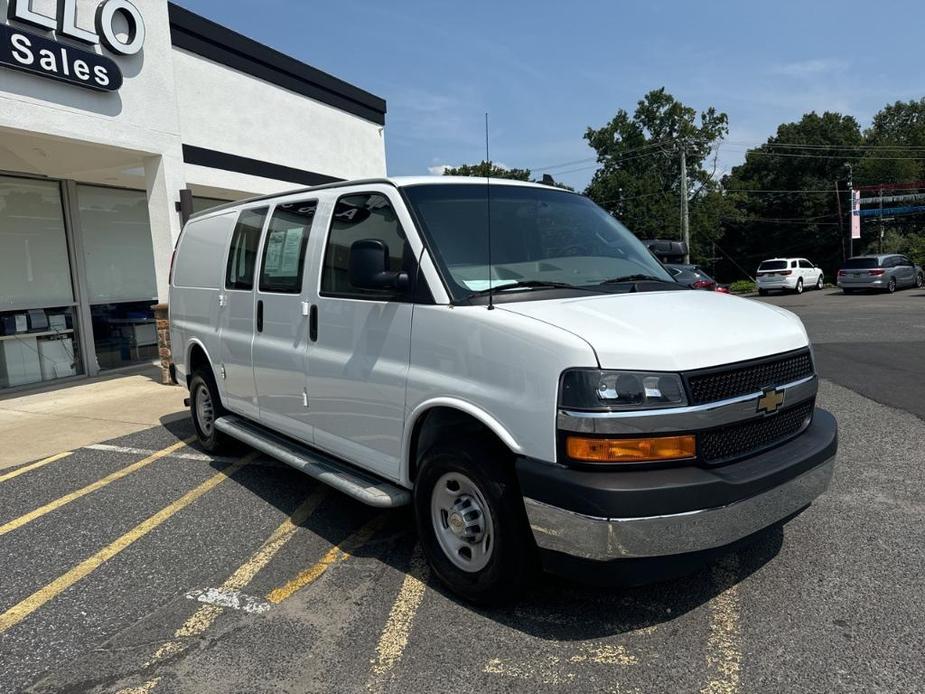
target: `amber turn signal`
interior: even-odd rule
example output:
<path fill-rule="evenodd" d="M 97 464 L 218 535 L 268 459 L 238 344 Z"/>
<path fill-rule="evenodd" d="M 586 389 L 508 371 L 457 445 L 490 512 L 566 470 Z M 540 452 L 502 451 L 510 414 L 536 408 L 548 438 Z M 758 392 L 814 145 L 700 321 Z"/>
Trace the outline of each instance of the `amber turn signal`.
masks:
<path fill-rule="evenodd" d="M 619 463 L 672 461 L 692 459 L 696 457 L 696 440 L 693 435 L 630 439 L 612 439 L 588 438 L 569 436 L 566 443 L 567 454 L 570 459 L 583 462 L 612 462 Z"/>

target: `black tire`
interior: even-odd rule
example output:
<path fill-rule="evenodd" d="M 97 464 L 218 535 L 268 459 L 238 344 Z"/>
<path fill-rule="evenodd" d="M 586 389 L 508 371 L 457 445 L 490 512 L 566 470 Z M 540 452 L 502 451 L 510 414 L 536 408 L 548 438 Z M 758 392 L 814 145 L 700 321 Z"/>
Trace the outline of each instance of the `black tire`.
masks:
<path fill-rule="evenodd" d="M 803 293 L 804 287 L 802 278 L 799 278 L 796 285 L 794 292 L 799 295 Z"/>
<path fill-rule="evenodd" d="M 417 526 L 422 548 L 432 570 L 449 589 L 466 600 L 479 605 L 494 605 L 510 602 L 537 572 L 537 551 L 527 520 L 523 500 L 514 476 L 510 453 L 500 445 L 486 438 L 474 438 L 437 444 L 423 455 L 414 490 L 414 504 Z M 477 487 L 478 496 L 459 495 L 456 502 L 471 510 L 470 501 L 485 502 L 489 514 L 487 519 L 476 514 L 465 513 L 466 522 L 492 526 L 489 551 L 477 553 L 485 565 L 474 571 L 461 569 L 456 562 L 465 562 L 465 546 L 460 550 L 460 559 L 452 560 L 438 537 L 438 531 L 446 538 L 452 531 L 450 517 L 433 508 L 440 505 L 440 492 L 435 493 L 438 483 L 447 485 L 447 498 L 461 490 L 458 486 L 453 491 L 452 486 L 459 478 L 472 483 Z M 478 550 L 485 542 L 486 532 L 482 527 L 482 541 L 469 544 Z M 437 529 L 435 516 L 441 516 L 443 528 Z M 473 552 L 469 550 L 471 562 Z"/>
<path fill-rule="evenodd" d="M 921 289 L 925 284 L 925 276 L 922 276 L 924 275 L 920 273 L 916 275 L 916 282 L 915 287 Z"/>
<path fill-rule="evenodd" d="M 197 371 L 193 376 L 190 382 L 190 404 L 191 416 L 200 446 L 206 451 L 212 453 L 217 453 L 229 450 L 233 443 L 231 439 L 220 432 L 214 427 L 214 421 L 227 412 L 221 403 L 213 374 L 207 371 Z M 211 424 L 207 420 L 206 411 L 211 409 Z M 206 396 L 209 400 L 208 405 L 204 399 Z"/>
<path fill-rule="evenodd" d="M 817 281 L 816 285 L 816 289 L 821 291 L 824 287 L 824 279 L 822 275 L 820 275 Z"/>
<path fill-rule="evenodd" d="M 758 292 L 759 296 L 767 296 L 769 292 L 765 289 L 759 289 Z"/>
<path fill-rule="evenodd" d="M 886 291 L 891 294 L 895 293 L 896 289 L 897 289 L 897 285 L 895 277 L 891 277 L 888 284 Z"/>

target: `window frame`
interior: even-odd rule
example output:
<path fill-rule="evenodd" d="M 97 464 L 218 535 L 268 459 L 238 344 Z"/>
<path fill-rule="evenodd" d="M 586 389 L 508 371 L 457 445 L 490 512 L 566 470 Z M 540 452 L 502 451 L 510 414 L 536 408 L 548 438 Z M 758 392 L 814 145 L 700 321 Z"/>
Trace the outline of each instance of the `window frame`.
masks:
<path fill-rule="evenodd" d="M 310 199 L 281 202 L 277 202 L 267 214 L 261 236 L 259 255 L 259 266 L 255 272 L 256 276 L 255 288 L 258 294 L 292 296 L 299 296 L 305 293 L 306 266 L 309 256 L 308 248 L 312 233 L 321 212 L 321 200 L 316 197 Z M 298 270 L 298 286 L 296 290 L 292 291 L 264 288 L 263 283 L 266 254 L 269 247 L 272 220 L 278 211 L 284 211 L 286 206 L 297 205 L 304 205 L 308 203 L 314 203 L 315 211 L 301 246 Z"/>
<path fill-rule="evenodd" d="M 317 290 L 318 296 L 327 299 L 335 299 L 353 301 L 365 301 L 379 303 L 414 303 L 419 289 L 416 285 L 419 280 L 418 263 L 410 237 L 409 231 L 401 221 L 397 201 L 384 190 L 358 189 L 342 193 L 334 199 L 329 211 L 329 217 L 320 255 Z M 407 290 L 390 294 L 359 296 L 324 290 L 324 282 L 327 254 L 331 239 L 337 206 L 345 198 L 377 195 L 384 197 L 393 209 L 396 219 L 404 234 L 405 244 L 405 261 L 410 265 L 402 270 L 408 274 L 409 285 Z M 404 198 L 398 200 L 404 205 Z"/>
<path fill-rule="evenodd" d="M 238 212 L 226 252 L 225 267 L 223 275 L 222 291 L 229 292 L 254 293 L 259 284 L 258 276 L 262 242 L 270 215 L 271 205 L 266 205 L 242 208 Z M 256 213 L 262 211 L 264 216 L 260 227 L 254 264 L 254 278 L 250 288 L 246 289 L 228 286 L 231 256 L 234 245 L 237 229 L 243 214 L 250 212 Z"/>

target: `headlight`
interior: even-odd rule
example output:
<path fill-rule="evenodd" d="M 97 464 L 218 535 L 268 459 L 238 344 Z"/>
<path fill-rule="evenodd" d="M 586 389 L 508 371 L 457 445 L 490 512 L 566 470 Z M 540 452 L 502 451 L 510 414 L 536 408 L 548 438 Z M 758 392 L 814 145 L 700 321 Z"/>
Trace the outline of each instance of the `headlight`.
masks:
<path fill-rule="evenodd" d="M 559 404 L 561 408 L 578 410 L 618 411 L 655 409 L 686 406 L 687 399 L 680 376 L 675 374 L 621 371 L 608 371 L 585 369 L 574 369 L 564 372 L 561 382 Z"/>

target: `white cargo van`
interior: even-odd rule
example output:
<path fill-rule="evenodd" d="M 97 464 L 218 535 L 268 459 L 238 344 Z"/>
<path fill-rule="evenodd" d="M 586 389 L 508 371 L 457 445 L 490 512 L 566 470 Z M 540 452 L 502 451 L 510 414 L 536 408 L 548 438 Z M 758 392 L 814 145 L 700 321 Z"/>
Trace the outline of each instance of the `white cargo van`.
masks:
<path fill-rule="evenodd" d="M 837 447 L 837 422 L 815 406 L 817 379 L 807 334 L 798 318 L 785 310 L 740 298 L 682 288 L 622 224 L 581 195 L 535 184 L 444 177 L 373 180 L 334 184 L 220 207 L 191 218 L 179 241 L 171 273 L 170 316 L 176 377 L 191 388 L 190 406 L 201 445 L 212 452 L 234 438 L 302 470 L 365 503 L 385 508 L 413 504 L 422 545 L 433 570 L 452 590 L 476 602 L 493 602 L 513 594 L 538 563 L 558 571 L 578 569 L 590 578 L 622 570 L 633 559 L 699 555 L 741 540 L 802 510 L 829 486 Z"/>

